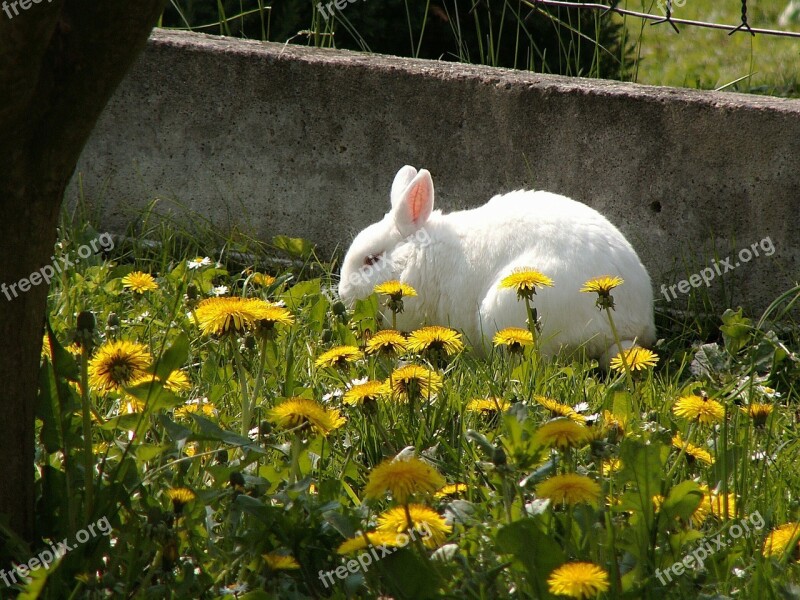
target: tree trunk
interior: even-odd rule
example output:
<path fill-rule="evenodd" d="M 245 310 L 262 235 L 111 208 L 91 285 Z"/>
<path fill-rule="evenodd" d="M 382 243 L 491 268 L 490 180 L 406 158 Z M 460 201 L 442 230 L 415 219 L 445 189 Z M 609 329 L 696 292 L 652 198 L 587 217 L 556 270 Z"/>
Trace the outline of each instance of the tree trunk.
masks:
<path fill-rule="evenodd" d="M 18 2 L 6 4 L 11 14 L 0 12 L 0 158 L 0 277 L 0 331 L 0 384 L 3 390 L 2 410 L 4 425 L 0 437 L 0 455 L 3 459 L 3 476 L 0 485 L 0 517 L 25 540 L 34 541 L 34 409 L 48 285 L 19 283 L 46 265 L 52 265 L 57 222 L 64 191 L 83 148 L 106 103 L 144 45 L 167 0 L 51 0 L 30 5 L 24 11 Z"/>

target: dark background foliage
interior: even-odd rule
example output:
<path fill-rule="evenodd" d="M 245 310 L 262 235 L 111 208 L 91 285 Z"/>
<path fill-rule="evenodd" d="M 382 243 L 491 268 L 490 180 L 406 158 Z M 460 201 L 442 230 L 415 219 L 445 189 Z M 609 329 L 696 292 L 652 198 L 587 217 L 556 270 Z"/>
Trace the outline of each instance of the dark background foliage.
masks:
<path fill-rule="evenodd" d="M 593 10 L 534 7 L 521 0 L 439 0 L 428 2 L 409 0 L 356 0 L 338 11 L 332 6 L 332 17 L 326 7 L 311 0 L 276 0 L 269 6 L 258 0 L 248 3 L 241 0 L 173 0 L 164 14 L 163 26 L 190 28 L 199 31 L 274 41 L 310 44 L 404 56 L 466 62 L 560 74 L 622 79 L 626 77 L 630 58 L 630 45 L 625 43 L 623 26 L 619 19 L 611 14 L 604 16 Z"/>

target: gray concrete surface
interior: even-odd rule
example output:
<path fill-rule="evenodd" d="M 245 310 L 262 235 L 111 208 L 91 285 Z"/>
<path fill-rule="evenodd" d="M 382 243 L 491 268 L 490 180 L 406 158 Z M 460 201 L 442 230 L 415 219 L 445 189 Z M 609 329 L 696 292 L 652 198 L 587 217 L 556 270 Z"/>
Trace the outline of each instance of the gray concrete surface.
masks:
<path fill-rule="evenodd" d="M 763 251 L 727 274 L 723 263 L 707 290 L 727 303 L 762 308 L 798 279 L 800 268 L 800 101 L 726 93 L 704 92 L 543 75 L 501 69 L 254 42 L 156 30 L 147 49 L 118 90 L 97 127 L 78 165 L 85 196 L 100 215 L 102 227 L 121 233 L 157 197 L 157 209 L 185 224 L 187 212 L 204 217 L 223 232 L 235 228 L 265 240 L 276 234 L 305 237 L 318 244 L 322 257 L 347 246 L 357 230 L 381 217 L 388 207 L 388 191 L 395 171 L 406 163 L 433 172 L 439 207 L 448 210 L 482 204 L 494 193 L 525 187 L 564 193 L 597 208 L 625 232 L 650 270 L 656 295 L 665 306 L 678 307 L 687 296 L 674 287 L 676 298 L 667 304 L 661 285 L 672 286 L 733 253 L 769 238 L 775 250 L 770 257 Z M 68 195 L 74 199 L 78 185 L 72 184 Z"/>

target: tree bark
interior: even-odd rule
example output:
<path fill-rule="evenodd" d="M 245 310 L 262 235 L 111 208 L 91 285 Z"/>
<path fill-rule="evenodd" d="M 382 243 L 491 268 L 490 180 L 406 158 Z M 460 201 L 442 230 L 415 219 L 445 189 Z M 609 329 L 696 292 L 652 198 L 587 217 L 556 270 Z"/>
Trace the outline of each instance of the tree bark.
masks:
<path fill-rule="evenodd" d="M 72 175 L 81 152 L 101 112 L 141 49 L 164 7 L 165 0 L 47 0 L 22 8 L 19 2 L 9 2 L 0 14 L 0 159 L 0 283 L 7 287 L 0 289 L 0 385 L 3 391 L 2 410 L 4 425 L 0 437 L 0 456 L 3 460 L 3 475 L 0 479 L 0 518 L 25 540 L 34 541 L 34 414 L 48 285 L 40 283 L 23 292 L 18 283 L 45 265 L 52 265 L 58 216 L 65 189 Z"/>

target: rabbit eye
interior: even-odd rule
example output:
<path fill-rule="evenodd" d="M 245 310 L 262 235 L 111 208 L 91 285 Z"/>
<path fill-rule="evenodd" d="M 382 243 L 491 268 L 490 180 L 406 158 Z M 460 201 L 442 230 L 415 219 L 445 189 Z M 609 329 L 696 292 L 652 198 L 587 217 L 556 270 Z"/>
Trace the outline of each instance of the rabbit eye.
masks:
<path fill-rule="evenodd" d="M 364 265 L 366 266 L 375 264 L 377 262 L 383 257 L 383 253 L 378 253 L 380 254 L 371 254 L 364 258 Z"/>

